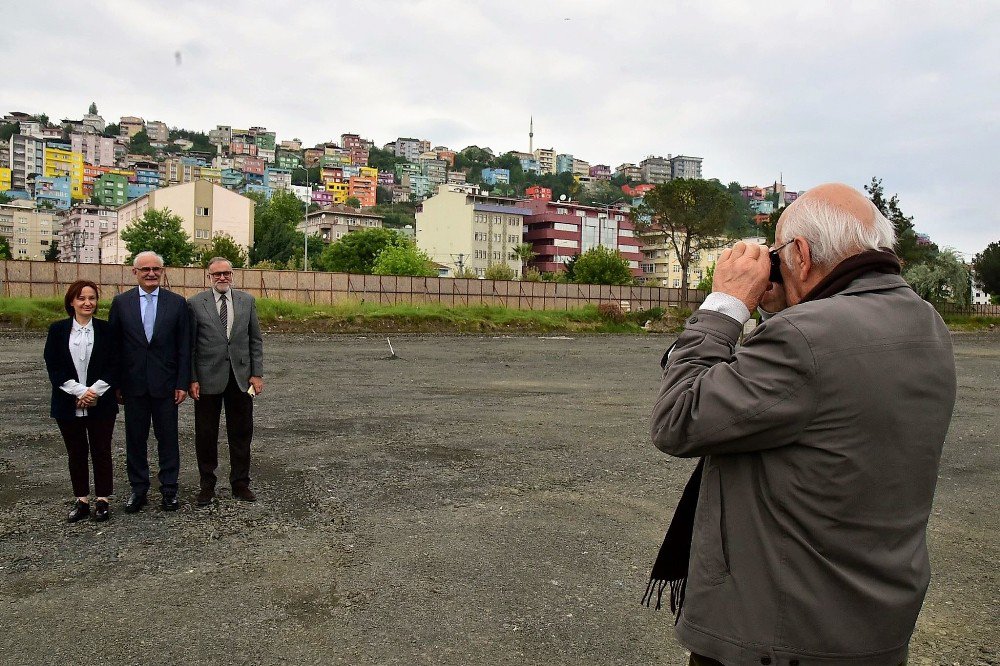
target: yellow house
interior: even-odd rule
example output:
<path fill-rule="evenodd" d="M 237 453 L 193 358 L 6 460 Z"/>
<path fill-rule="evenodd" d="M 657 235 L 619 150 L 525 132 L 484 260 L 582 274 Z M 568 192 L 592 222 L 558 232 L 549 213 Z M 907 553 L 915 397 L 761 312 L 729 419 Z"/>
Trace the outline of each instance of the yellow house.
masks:
<path fill-rule="evenodd" d="M 332 181 L 328 181 L 326 184 L 326 190 L 333 194 L 333 199 L 334 203 L 345 203 L 349 195 L 349 185 L 350 184 Z"/>
<path fill-rule="evenodd" d="M 83 153 L 75 153 L 70 150 L 46 146 L 45 151 L 45 177 L 51 177 L 70 176 L 71 196 L 74 199 L 84 199 L 83 183 L 84 171 Z"/>
<path fill-rule="evenodd" d="M 371 167 L 363 166 L 359 168 L 359 173 L 360 177 L 366 178 L 370 178 L 377 181 L 378 175 L 378 169 Z"/>
<path fill-rule="evenodd" d="M 0 193 L 6 192 L 12 188 L 12 171 L 10 168 L 0 167 Z"/>

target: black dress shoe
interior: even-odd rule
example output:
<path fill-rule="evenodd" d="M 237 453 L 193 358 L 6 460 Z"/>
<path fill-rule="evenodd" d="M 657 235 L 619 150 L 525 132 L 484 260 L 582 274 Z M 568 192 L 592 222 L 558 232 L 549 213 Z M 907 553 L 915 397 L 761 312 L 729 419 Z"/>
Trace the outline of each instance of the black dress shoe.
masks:
<path fill-rule="evenodd" d="M 179 502 L 175 494 L 171 494 L 162 496 L 161 506 L 163 510 L 168 511 L 175 511 L 179 509 Z"/>
<path fill-rule="evenodd" d="M 242 501 L 251 502 L 256 502 L 256 495 L 246 486 L 239 486 L 232 489 L 233 497 Z"/>
<path fill-rule="evenodd" d="M 90 508 L 89 503 L 77 500 L 74 507 L 68 515 L 68 522 L 74 523 L 87 517 L 90 513 Z"/>
<path fill-rule="evenodd" d="M 110 508 L 108 502 L 104 500 L 97 500 L 93 519 L 96 521 L 107 521 L 110 517 Z"/>
<path fill-rule="evenodd" d="M 124 511 L 127 513 L 135 513 L 142 509 L 147 503 L 147 498 L 145 493 L 142 494 L 133 492 L 124 506 Z"/>

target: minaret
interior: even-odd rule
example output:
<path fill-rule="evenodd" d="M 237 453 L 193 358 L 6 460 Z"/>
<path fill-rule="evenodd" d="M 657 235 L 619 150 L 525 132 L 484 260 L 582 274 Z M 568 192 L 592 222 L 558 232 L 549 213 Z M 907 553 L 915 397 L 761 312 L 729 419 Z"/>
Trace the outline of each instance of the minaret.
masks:
<path fill-rule="evenodd" d="M 529 153 L 533 153 L 533 116 L 530 117 L 529 132 Z"/>

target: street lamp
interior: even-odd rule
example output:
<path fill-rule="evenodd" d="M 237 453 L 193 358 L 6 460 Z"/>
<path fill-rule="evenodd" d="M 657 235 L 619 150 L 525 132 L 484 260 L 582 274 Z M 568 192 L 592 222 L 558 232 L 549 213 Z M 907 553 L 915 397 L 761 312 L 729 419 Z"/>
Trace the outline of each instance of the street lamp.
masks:
<path fill-rule="evenodd" d="M 305 158 L 305 154 L 303 154 L 303 167 L 305 171 L 305 176 L 307 191 L 307 195 L 306 208 L 304 218 L 304 271 L 308 271 L 308 220 L 309 208 L 311 201 L 311 189 L 309 181 L 309 173 Z"/>

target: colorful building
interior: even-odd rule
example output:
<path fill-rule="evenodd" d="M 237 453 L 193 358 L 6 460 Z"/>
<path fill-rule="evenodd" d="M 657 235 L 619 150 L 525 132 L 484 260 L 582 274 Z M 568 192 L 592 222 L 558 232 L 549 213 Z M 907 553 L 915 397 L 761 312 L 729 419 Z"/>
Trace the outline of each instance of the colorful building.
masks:
<path fill-rule="evenodd" d="M 331 205 L 309 213 L 305 221 L 300 221 L 297 226 L 298 233 L 305 232 L 309 235 L 319 234 L 326 243 L 335 242 L 349 233 L 365 229 L 383 227 L 383 218 L 377 215 L 363 212 L 357 209 L 344 205 Z"/>
<path fill-rule="evenodd" d="M 494 186 L 500 184 L 510 184 L 510 173 L 509 169 L 501 168 L 483 168 L 481 171 L 481 179 L 484 184 Z"/>
<path fill-rule="evenodd" d="M 115 209 L 95 204 L 76 204 L 64 216 L 61 227 L 58 232 L 59 248 L 58 260 L 62 262 L 85 263 L 100 263 L 100 240 L 102 235 L 115 230 L 117 226 L 117 213 Z"/>
<path fill-rule="evenodd" d="M 71 205 L 71 182 L 69 176 L 48 177 L 40 176 L 35 179 L 34 186 L 34 198 L 41 207 L 48 206 L 60 210 L 68 210 Z"/>
<path fill-rule="evenodd" d="M 104 173 L 94 181 L 91 201 L 95 204 L 117 208 L 128 202 L 128 178 L 124 175 L 113 173 Z"/>
<path fill-rule="evenodd" d="M 12 189 L 12 172 L 10 168 L 4 167 L 0 167 L 0 193 L 6 192 Z"/>
<path fill-rule="evenodd" d="M 552 189 L 550 188 L 539 185 L 536 185 L 526 188 L 525 193 L 526 196 L 533 199 L 537 199 L 545 201 L 550 201 L 552 198 Z"/>
<path fill-rule="evenodd" d="M 628 262 L 634 276 L 638 277 L 642 275 L 640 263 L 643 257 L 641 250 L 643 243 L 635 236 L 634 225 L 626 213 L 620 210 L 589 206 L 569 202 L 528 199 L 517 204 L 529 210 L 525 220 L 525 239 L 532 244 L 536 257 L 529 265 L 543 272 L 560 272 L 572 257 L 599 246 L 606 247 L 616 251 Z"/>
<path fill-rule="evenodd" d="M 376 197 L 377 179 L 373 178 L 369 175 L 363 176 L 358 176 L 352 177 L 348 180 L 349 190 L 349 197 L 356 197 L 363 208 L 371 207 L 376 204 Z M 376 171 L 365 167 L 363 168 L 370 171 Z"/>
<path fill-rule="evenodd" d="M 73 199 L 84 199 L 83 185 L 84 169 L 83 155 L 72 151 L 70 145 L 58 143 L 48 142 L 44 150 L 44 176 L 49 177 L 67 176 L 70 181 L 70 194 Z"/>

